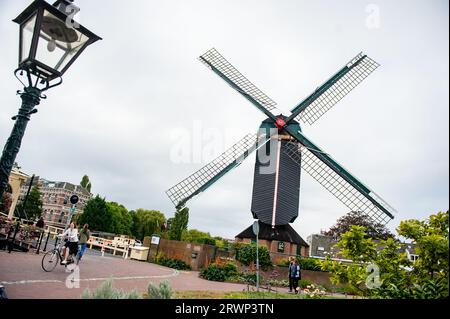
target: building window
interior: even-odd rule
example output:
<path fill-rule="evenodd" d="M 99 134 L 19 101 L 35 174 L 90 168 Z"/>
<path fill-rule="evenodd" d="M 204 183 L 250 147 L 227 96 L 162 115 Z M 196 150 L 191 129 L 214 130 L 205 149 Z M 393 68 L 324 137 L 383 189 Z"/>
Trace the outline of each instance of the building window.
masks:
<path fill-rule="evenodd" d="M 278 249 L 277 247 L 278 252 L 284 252 L 285 250 L 285 242 L 280 241 L 279 243 L 278 241 Z"/>

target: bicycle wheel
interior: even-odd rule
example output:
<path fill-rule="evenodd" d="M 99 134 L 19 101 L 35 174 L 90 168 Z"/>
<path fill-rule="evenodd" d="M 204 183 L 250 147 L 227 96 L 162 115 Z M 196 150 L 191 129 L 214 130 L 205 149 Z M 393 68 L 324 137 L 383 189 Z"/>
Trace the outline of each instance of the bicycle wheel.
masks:
<path fill-rule="evenodd" d="M 49 251 L 43 256 L 41 265 L 42 265 L 43 270 L 46 272 L 50 272 L 58 265 L 59 261 L 59 255 L 56 250 L 51 250 L 53 251 Z"/>

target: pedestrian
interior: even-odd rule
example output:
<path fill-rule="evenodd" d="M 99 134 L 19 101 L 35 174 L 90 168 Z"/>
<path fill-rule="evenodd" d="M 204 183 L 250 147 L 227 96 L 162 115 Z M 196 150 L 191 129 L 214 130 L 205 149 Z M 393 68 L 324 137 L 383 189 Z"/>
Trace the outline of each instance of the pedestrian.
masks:
<path fill-rule="evenodd" d="M 79 234 L 80 235 L 79 244 L 80 247 L 77 260 L 77 264 L 78 264 L 82 257 L 87 247 L 87 243 L 90 237 L 89 225 L 86 223 L 80 231 Z"/>
<path fill-rule="evenodd" d="M 288 270 L 289 286 L 289 292 L 292 292 L 293 288 L 293 284 L 294 266 L 294 259 L 293 257 L 289 257 L 289 266 Z"/>
<path fill-rule="evenodd" d="M 39 228 L 44 228 L 45 225 L 43 217 L 40 217 L 38 221 L 37 221 L 35 226 Z"/>
<path fill-rule="evenodd" d="M 297 259 L 294 260 L 293 275 L 293 287 L 296 295 L 299 291 L 299 280 L 301 280 L 301 268 L 299 264 Z"/>

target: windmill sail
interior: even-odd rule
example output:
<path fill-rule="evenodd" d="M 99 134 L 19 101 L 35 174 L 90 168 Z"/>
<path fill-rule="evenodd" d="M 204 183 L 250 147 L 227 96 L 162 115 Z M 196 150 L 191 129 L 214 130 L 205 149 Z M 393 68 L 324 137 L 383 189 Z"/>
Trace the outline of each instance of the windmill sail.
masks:
<path fill-rule="evenodd" d="M 204 191 L 229 171 L 241 164 L 243 160 L 249 156 L 253 152 L 265 144 L 270 138 L 265 134 L 256 134 L 248 134 L 242 139 L 226 151 L 211 162 L 200 169 L 179 183 L 167 190 L 166 193 L 176 207 L 181 207 L 190 199 L 194 196 Z"/>
<path fill-rule="evenodd" d="M 286 146 L 284 150 L 288 156 L 299 163 L 303 169 L 351 210 L 362 211 L 368 215 L 375 223 L 387 224 L 394 216 L 395 210 L 371 190 L 357 179 L 325 153 L 305 137 L 302 133 L 298 132 L 294 133 L 290 132 L 302 145 L 291 142 Z"/>
<path fill-rule="evenodd" d="M 213 48 L 200 56 L 200 60 L 210 68 L 230 85 L 258 108 L 270 117 L 273 110 L 276 109 L 276 103 L 252 83 L 222 56 L 216 49 Z"/>
<path fill-rule="evenodd" d="M 374 71 L 379 65 L 379 64 L 367 56 L 360 53 L 348 63 L 343 68 L 317 89 L 309 96 L 294 108 L 292 110 L 292 114 L 289 118 L 289 120 L 294 118 L 305 123 L 312 124 L 322 116 Z"/>

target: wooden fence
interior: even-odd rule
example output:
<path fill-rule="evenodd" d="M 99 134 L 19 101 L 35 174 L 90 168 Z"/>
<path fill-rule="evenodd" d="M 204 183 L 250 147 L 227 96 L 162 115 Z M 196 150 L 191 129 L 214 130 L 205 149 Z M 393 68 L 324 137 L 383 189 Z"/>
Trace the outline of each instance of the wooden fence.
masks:
<path fill-rule="evenodd" d="M 65 228 L 50 225 L 46 225 L 43 229 L 36 228 L 31 221 L 21 220 L 18 236 L 16 240 L 20 242 L 20 245 L 28 246 L 29 249 L 35 241 L 40 245 L 40 241 L 42 241 L 44 236 L 47 235 L 46 243 L 49 238 L 55 239 L 59 235 L 63 234 Z M 99 237 L 91 236 L 90 237 L 87 244 L 90 249 L 97 248 L 101 251 L 103 257 L 105 252 L 115 254 L 120 253 L 124 259 L 127 259 L 129 255 L 129 251 L 135 244 L 135 240 L 124 236 L 118 236 L 111 240 Z M 7 215 L 0 213 L 0 233 L 7 238 L 18 218 L 14 217 L 11 219 L 7 219 Z M 21 230 L 26 230 L 27 237 L 25 238 L 22 234 Z"/>

